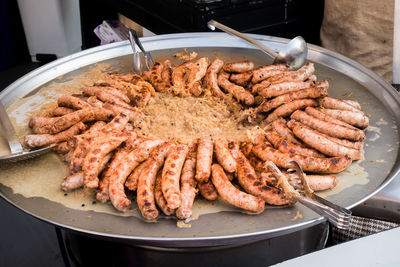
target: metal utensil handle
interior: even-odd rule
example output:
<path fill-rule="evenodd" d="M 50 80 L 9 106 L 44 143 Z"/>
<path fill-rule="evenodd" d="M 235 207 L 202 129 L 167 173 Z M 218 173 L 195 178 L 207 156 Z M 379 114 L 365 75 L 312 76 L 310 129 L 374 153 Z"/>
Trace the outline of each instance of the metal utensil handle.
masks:
<path fill-rule="evenodd" d="M 20 153 L 24 150 L 18 139 L 18 137 L 6 111 L 6 110 L 1 101 L 0 102 L 0 122 L 4 130 L 4 134 L 5 134 L 9 144 L 10 149 L 12 154 Z"/>
<path fill-rule="evenodd" d="M 132 34 L 135 42 L 138 46 L 140 49 L 144 54 L 146 58 L 153 66 L 154 62 L 149 52 L 146 52 L 146 51 L 140 41 L 136 31 L 132 29 L 130 31 Z M 149 65 L 147 61 L 146 63 L 148 65 Z M 148 66 L 149 68 L 152 66 Z"/>
<path fill-rule="evenodd" d="M 259 48 L 265 53 L 273 59 L 275 59 L 278 54 L 274 51 L 260 42 L 250 37 L 224 25 L 214 20 L 210 20 L 208 23 L 209 28 L 213 30 L 215 30 L 211 27 L 213 27 L 217 28 L 223 31 L 236 36 L 247 41 L 248 42 Z"/>

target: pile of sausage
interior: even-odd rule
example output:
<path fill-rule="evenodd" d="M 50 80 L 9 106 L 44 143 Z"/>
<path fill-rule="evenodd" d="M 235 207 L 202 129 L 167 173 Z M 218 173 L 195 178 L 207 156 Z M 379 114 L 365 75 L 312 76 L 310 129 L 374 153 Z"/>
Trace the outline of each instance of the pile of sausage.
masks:
<path fill-rule="evenodd" d="M 230 204 L 253 213 L 263 212 L 265 204 L 274 205 L 292 204 L 293 200 L 285 195 L 278 186 L 276 177 L 269 171 L 266 163 L 271 161 L 283 170 L 285 175 L 294 176 L 286 171 L 288 162 L 295 160 L 308 174 L 308 182 L 313 190 L 324 190 L 332 188 L 338 183 L 334 174 L 343 171 L 355 160 L 360 159 L 365 135 L 363 129 L 368 126 L 368 117 L 364 115 L 358 102 L 328 97 L 328 81 L 316 81 L 313 63 L 308 63 L 297 71 L 289 71 L 285 65 L 270 65 L 257 68 L 250 61 L 227 63 L 216 57 L 212 62 L 205 56 L 197 60 L 185 62 L 175 68 L 169 60 L 154 64 L 150 71 L 138 75 L 110 73 L 106 79 L 82 88 L 81 94 L 63 96 L 58 99 L 57 106 L 48 117 L 32 117 L 29 124 L 34 134 L 25 136 L 25 143 L 29 148 L 57 144 L 56 149 L 69 164 L 70 175 L 64 179 L 61 186 L 64 191 L 74 190 L 82 187 L 96 189 L 96 199 L 102 202 L 110 201 L 117 210 L 124 212 L 130 209 L 132 200 L 127 197 L 126 190 L 136 191 L 136 202 L 144 218 L 148 220 L 155 220 L 161 211 L 167 215 L 174 215 L 181 220 L 191 217 L 193 203 L 198 193 L 208 200 L 215 200 L 219 196 Z M 211 94 L 227 103 L 234 99 L 253 111 L 248 121 L 262 126 L 250 134 L 248 139 L 242 142 L 230 141 L 228 132 L 226 139 L 214 140 L 210 137 L 201 137 L 188 144 L 138 134 L 134 125 L 144 117 L 139 108 L 146 106 L 154 92 L 175 94 L 181 97 L 190 95 L 207 97 Z M 297 177 L 290 180 L 295 184 Z"/>

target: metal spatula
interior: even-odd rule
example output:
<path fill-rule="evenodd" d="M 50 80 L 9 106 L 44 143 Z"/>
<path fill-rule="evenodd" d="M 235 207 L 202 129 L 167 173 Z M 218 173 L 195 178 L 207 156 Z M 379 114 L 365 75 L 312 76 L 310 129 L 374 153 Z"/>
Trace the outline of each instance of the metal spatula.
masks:
<path fill-rule="evenodd" d="M 310 188 L 306 179 L 306 175 L 303 171 L 299 164 L 295 161 L 291 161 L 286 167 L 296 172 L 296 176 L 300 178 L 302 184 L 302 188 L 299 190 L 294 189 L 288 180 L 288 177 L 282 173 L 276 165 L 272 162 L 266 162 L 269 171 L 275 176 L 278 181 L 278 186 L 280 186 L 287 197 L 295 199 L 307 207 L 311 209 L 321 215 L 327 218 L 330 223 L 331 223 L 339 229 L 348 229 L 350 223 L 351 217 L 351 211 L 330 202 L 314 194 L 312 189 Z"/>
<path fill-rule="evenodd" d="M 0 100 L 0 124 L 7 139 L 10 148 L 11 154 L 0 156 L 0 162 L 2 163 L 11 162 L 15 162 L 32 158 L 46 153 L 56 145 L 53 145 L 41 148 L 24 151 L 23 147 L 19 141 L 15 130 L 12 124 L 4 106 Z"/>

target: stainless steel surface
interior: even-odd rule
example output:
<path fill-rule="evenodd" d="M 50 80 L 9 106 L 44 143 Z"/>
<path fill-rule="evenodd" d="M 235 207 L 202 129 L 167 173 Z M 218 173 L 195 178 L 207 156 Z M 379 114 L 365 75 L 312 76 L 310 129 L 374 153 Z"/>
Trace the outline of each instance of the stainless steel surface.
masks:
<path fill-rule="evenodd" d="M 61 227 L 106 238 L 115 238 L 136 244 L 176 247 L 203 246 L 214 246 L 248 242 L 280 236 L 313 226 L 324 221 L 323 217 L 297 204 L 293 207 L 282 209 L 268 209 L 256 216 L 250 216 L 237 212 L 223 212 L 201 215 L 199 219 L 191 222 L 191 228 L 183 229 L 177 228 L 174 220 L 160 219 L 157 224 L 149 224 L 136 217 L 124 217 L 92 211 L 85 211 L 67 208 L 61 204 L 40 197 L 26 198 L 18 194 L 14 194 L 10 188 L 0 184 L 0 194 L 9 202 L 31 215 Z M 357 99 L 361 102 L 366 113 L 371 115 L 370 121 L 372 126 L 378 127 L 381 120 L 387 124 L 380 128 L 379 137 L 372 141 L 377 133 L 371 130 L 366 130 L 367 140 L 365 150 L 365 160 L 358 163 L 359 167 L 369 174 L 366 184 L 355 184 L 332 195 L 321 194 L 331 202 L 349 209 L 362 203 L 383 188 L 399 173 L 400 163 L 398 147 L 399 135 L 393 128 L 400 126 L 400 98 L 390 85 L 374 73 L 349 59 L 320 47 L 309 45 L 309 59 L 315 63 L 316 71 L 319 79 L 330 79 L 330 96 Z M 131 49 L 128 41 L 93 48 L 52 62 L 32 72 L 18 80 L 1 92 L 0 98 L 6 106 L 17 99 L 37 92 L 43 85 L 61 75 L 72 77 L 100 61 L 119 66 L 132 66 Z M 272 62 L 265 58 L 264 54 L 246 42 L 223 33 L 191 33 L 165 35 L 143 38 L 142 42 L 146 50 L 150 51 L 156 60 L 162 60 L 185 48 L 198 52 L 200 56 L 206 55 L 212 57 L 216 55 L 227 61 L 250 59 L 257 65 L 264 65 Z M 276 50 L 282 49 L 289 40 L 286 39 L 257 35 L 250 36 Z M 49 154 L 32 160 L 25 168 L 45 162 L 51 158 Z M 292 221 L 293 216 L 298 210 L 304 217 Z M 8 170 L 19 169 L 18 164 L 7 166 Z M 396 146 L 389 152 L 387 144 Z M 342 177 L 344 181 L 353 177 Z"/>
<path fill-rule="evenodd" d="M 11 153 L 14 154 L 20 153 L 24 150 L 18 139 L 18 137 L 14 128 L 11 122 L 6 110 L 1 101 L 0 102 L 0 125 L 4 130 L 5 136 L 6 136 Z"/>
<path fill-rule="evenodd" d="M 302 67 L 306 63 L 307 59 L 307 52 L 308 54 L 307 44 L 304 39 L 300 36 L 294 38 L 283 48 L 277 53 L 264 44 L 255 39 L 248 36 L 224 25 L 214 20 L 210 20 L 207 24 L 210 29 L 213 30 L 216 28 L 245 40 L 261 50 L 274 60 L 273 63 L 276 64 L 286 64 L 292 70 L 296 70 Z"/>

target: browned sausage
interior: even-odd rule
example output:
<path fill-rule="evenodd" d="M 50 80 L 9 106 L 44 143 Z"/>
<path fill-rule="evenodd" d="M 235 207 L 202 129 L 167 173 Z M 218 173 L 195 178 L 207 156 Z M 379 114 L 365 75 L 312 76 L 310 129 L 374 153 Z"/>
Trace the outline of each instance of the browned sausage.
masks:
<path fill-rule="evenodd" d="M 214 143 L 215 152 L 216 158 L 219 163 L 227 172 L 231 173 L 235 172 L 237 168 L 237 164 L 233 157 L 232 156 L 230 151 L 228 148 L 228 141 L 225 139 L 217 139 Z"/>
<path fill-rule="evenodd" d="M 192 214 L 192 207 L 198 190 L 196 188 L 197 182 L 194 177 L 195 176 L 196 160 L 196 155 L 197 143 L 193 143 L 190 148 L 186 159 L 182 169 L 181 180 L 181 203 L 180 207 L 176 211 L 176 216 L 180 219 L 185 219 L 189 218 Z"/>
<path fill-rule="evenodd" d="M 218 85 L 221 87 L 226 91 L 232 94 L 238 101 L 243 103 L 248 106 L 252 105 L 254 102 L 254 96 L 249 92 L 244 89 L 244 88 L 229 81 L 229 74 L 228 74 L 222 70 L 218 76 Z"/>
<path fill-rule="evenodd" d="M 32 117 L 29 122 L 29 126 L 35 134 L 49 134 L 51 133 L 51 129 L 55 121 L 56 121 L 60 118 L 56 117 L 56 118 L 45 117 Z"/>
<path fill-rule="evenodd" d="M 146 160 L 145 165 L 140 173 L 137 188 L 137 203 L 143 217 L 148 220 L 154 220 L 158 215 L 158 211 L 156 207 L 154 193 L 154 189 L 156 178 L 156 176 L 164 161 L 164 160 L 170 146 L 169 142 L 161 145 L 153 151 L 148 160 Z"/>
<path fill-rule="evenodd" d="M 64 142 L 61 142 L 54 148 L 57 153 L 62 154 L 66 154 L 70 152 L 70 151 L 74 149 L 74 147 L 70 145 L 67 141 L 62 141 Z"/>
<path fill-rule="evenodd" d="M 351 105 L 356 108 L 360 110 L 362 110 L 361 106 L 359 102 L 354 100 L 349 100 L 345 99 L 347 100 L 342 100 L 345 102 L 350 105 Z"/>
<path fill-rule="evenodd" d="M 319 134 L 328 139 L 342 146 L 358 150 L 360 150 L 362 149 L 364 145 L 364 141 L 351 141 L 346 139 L 342 139 L 330 136 L 319 132 Z"/>
<path fill-rule="evenodd" d="M 271 187 L 265 184 L 258 178 L 254 169 L 247 159 L 242 153 L 239 148 L 239 145 L 235 142 L 230 142 L 229 145 L 231 149 L 233 156 L 237 162 L 238 167 L 237 170 L 237 178 L 239 183 L 243 189 L 247 192 L 264 200 L 267 204 L 274 205 L 285 205 L 291 203 L 282 193 L 279 189 Z"/>
<path fill-rule="evenodd" d="M 58 107 L 54 108 L 51 112 L 51 115 L 55 117 L 63 116 L 70 113 L 74 112 L 76 110 L 64 107 Z"/>
<path fill-rule="evenodd" d="M 92 96 L 96 95 L 96 91 L 102 91 L 112 95 L 127 103 L 130 103 L 130 100 L 126 93 L 126 89 L 124 90 L 125 92 L 122 91 L 108 86 L 89 86 L 84 89 L 85 93 Z"/>
<path fill-rule="evenodd" d="M 286 120 L 282 118 L 277 118 L 279 119 L 274 120 L 271 125 L 274 130 L 282 136 L 291 141 L 293 143 L 300 144 L 302 143 L 298 141 L 300 140 L 297 140 L 292 131 L 288 128 L 286 124 Z"/>
<path fill-rule="evenodd" d="M 54 135 L 49 134 L 45 134 L 27 135 L 24 138 L 24 144 L 30 148 L 41 147 L 46 146 L 64 141 L 78 134 L 86 129 L 85 123 L 79 122 L 78 123 L 72 126 L 68 129 L 58 133 Z"/>
<path fill-rule="evenodd" d="M 129 137 L 125 134 L 114 135 L 116 136 L 110 135 L 106 136 L 98 140 L 94 143 L 89 151 L 83 160 L 82 169 L 84 173 L 84 183 L 85 187 L 90 188 L 96 188 L 99 186 L 99 182 L 98 175 L 100 171 L 101 163 L 104 157 L 109 153 L 115 149 L 123 142 Z"/>
<path fill-rule="evenodd" d="M 164 68 L 163 64 L 159 63 L 160 62 L 155 62 L 153 66 L 151 67 L 150 72 L 150 80 L 156 91 L 163 92 L 169 92 L 171 88 L 170 87 L 164 80 L 163 82 L 162 76 L 163 68 Z"/>
<path fill-rule="evenodd" d="M 277 108 L 267 116 L 267 117 L 264 121 L 265 123 L 269 123 L 275 120 L 280 117 L 286 117 L 290 115 L 294 112 L 303 108 L 311 106 L 316 106 L 318 105 L 318 101 L 314 99 L 297 99 L 282 105 Z"/>
<path fill-rule="evenodd" d="M 296 81 L 294 82 L 285 82 L 281 83 L 273 84 L 265 88 L 261 89 L 258 90 L 258 94 L 266 98 L 270 98 L 284 94 L 291 92 L 296 91 L 303 89 L 308 88 L 312 86 L 311 82 Z"/>
<path fill-rule="evenodd" d="M 189 68 L 193 63 L 191 62 L 184 62 L 173 70 L 171 77 L 171 79 L 173 86 L 173 92 L 179 95 L 188 95 L 188 94 L 185 90 L 186 85 L 185 78 L 185 73 L 188 72 Z"/>
<path fill-rule="evenodd" d="M 369 118 L 359 111 L 357 112 L 346 110 L 326 109 L 321 109 L 321 111 L 332 117 L 345 122 L 352 125 L 362 129 L 368 127 L 369 123 Z"/>
<path fill-rule="evenodd" d="M 306 178 L 308 184 L 312 190 L 316 191 L 320 191 L 332 189 L 337 185 L 338 181 L 338 179 L 333 175 L 307 175 Z M 300 180 L 295 174 L 291 173 L 287 175 L 289 175 L 289 180 L 290 184 L 294 187 L 301 185 L 301 181 Z"/>
<path fill-rule="evenodd" d="M 142 162 L 141 164 L 136 167 L 128 177 L 125 182 L 125 187 L 130 190 L 133 191 L 137 190 L 137 188 L 139 177 L 143 169 L 146 165 L 146 162 Z"/>
<path fill-rule="evenodd" d="M 258 94 L 258 92 L 270 86 L 271 84 L 269 80 L 267 79 L 268 80 L 264 80 L 258 83 L 253 85 L 251 88 L 252 93 L 254 94 Z"/>
<path fill-rule="evenodd" d="M 314 64 L 310 62 L 308 62 L 298 70 L 296 71 L 288 71 L 283 77 L 276 79 L 271 78 L 270 82 L 273 83 L 279 83 L 293 81 L 304 81 L 308 79 L 314 72 L 315 71 Z"/>
<path fill-rule="evenodd" d="M 133 110 L 127 109 L 118 105 L 113 104 L 109 103 L 104 103 L 102 107 L 111 111 L 115 114 L 113 115 L 123 114 L 127 115 L 130 122 L 135 123 L 137 123 L 143 120 L 144 116 L 144 115 L 141 111 L 137 110 Z"/>
<path fill-rule="evenodd" d="M 217 164 L 212 164 L 212 181 L 217 190 L 219 195 L 226 201 L 232 205 L 245 210 L 257 213 L 263 212 L 265 205 L 265 201 L 260 198 L 246 193 L 241 191 L 231 184 L 222 167 Z"/>
<path fill-rule="evenodd" d="M 248 85 L 252 77 L 253 73 L 252 71 L 248 71 L 241 73 L 237 73 L 231 74 L 230 78 L 228 79 L 234 83 L 240 86 L 244 87 Z"/>
<path fill-rule="evenodd" d="M 347 110 L 357 112 L 361 112 L 361 113 L 363 112 L 359 109 L 350 104 L 349 104 L 344 101 L 343 100 L 331 97 L 325 97 L 320 99 L 320 105 L 325 108 L 332 109 Z"/>
<path fill-rule="evenodd" d="M 238 62 L 228 63 L 224 65 L 223 70 L 227 72 L 241 73 L 244 72 L 252 70 L 254 68 L 254 64 L 252 61 L 248 61 L 248 60 L 246 61 Z"/>
<path fill-rule="evenodd" d="M 192 94 L 196 96 L 198 96 L 202 93 L 203 89 L 201 87 L 201 80 L 206 74 L 209 63 L 209 61 L 207 57 L 201 57 L 189 67 L 189 73 L 187 79 L 187 85 L 188 91 Z"/>
<path fill-rule="evenodd" d="M 315 108 L 311 107 L 307 107 L 305 110 L 305 112 L 311 116 L 324 121 L 327 122 L 343 126 L 350 128 L 355 128 L 349 124 L 343 121 L 336 119 L 333 117 L 326 114 L 320 109 Z"/>
<path fill-rule="evenodd" d="M 173 214 L 176 211 L 174 210 L 169 208 L 165 199 L 162 192 L 161 182 L 162 178 L 162 171 L 160 170 L 157 175 L 156 178 L 156 182 L 154 190 L 154 193 L 157 206 L 159 207 L 164 214 L 168 216 Z"/>
<path fill-rule="evenodd" d="M 265 138 L 264 136 L 259 136 L 255 141 L 252 152 L 258 157 L 264 161 L 268 160 L 273 162 L 279 167 L 286 168 L 288 163 L 293 160 L 299 163 L 303 170 L 316 173 L 338 173 L 346 169 L 352 162 L 351 158 L 347 157 L 317 158 L 311 157 L 295 154 L 291 154 L 283 153 L 271 147 L 271 146 Z"/>
<path fill-rule="evenodd" d="M 328 139 L 321 135 L 316 131 L 311 129 L 303 124 L 294 120 L 288 121 L 288 125 L 292 130 L 296 136 L 308 145 L 325 154 L 329 156 L 333 156 L 337 157 L 346 156 L 350 157 L 353 160 L 357 160 L 361 159 L 361 154 L 360 150 L 357 150 L 342 146 Z"/>
<path fill-rule="evenodd" d="M 88 86 L 83 88 L 82 91 L 86 94 L 91 96 L 95 96 L 102 101 L 105 102 L 121 106 L 128 109 L 134 109 L 131 105 L 124 101 L 120 98 L 105 90 L 102 90 L 101 87 L 92 87 Z"/>
<path fill-rule="evenodd" d="M 262 103 L 258 109 L 260 111 L 264 112 L 268 112 L 273 109 L 278 107 L 291 101 L 299 99 L 310 99 L 319 98 L 319 97 L 328 95 L 328 91 L 324 88 L 318 87 L 310 87 L 312 88 L 307 88 L 303 90 L 296 91 L 284 94 L 276 97 L 270 100 L 267 100 Z"/>
<path fill-rule="evenodd" d="M 211 173 L 211 168 L 213 153 L 213 140 L 209 137 L 204 137 L 200 138 L 197 150 L 196 169 L 196 175 L 195 177 L 198 182 L 203 182 L 208 181 Z"/>
<path fill-rule="evenodd" d="M 365 134 L 362 130 L 349 128 L 347 127 L 331 123 L 315 118 L 309 115 L 305 112 L 298 110 L 291 115 L 291 118 L 296 120 L 316 130 L 331 136 L 339 138 L 343 138 L 355 141 L 361 141 L 366 139 Z"/>
<path fill-rule="evenodd" d="M 198 185 L 197 184 L 200 193 L 204 198 L 210 201 L 216 200 L 218 197 L 218 193 L 216 189 L 211 180 L 210 180 L 206 182 L 199 182 Z"/>
<path fill-rule="evenodd" d="M 162 173 L 162 191 L 170 209 L 177 209 L 181 205 L 180 186 L 180 179 L 182 167 L 184 163 L 186 156 L 188 152 L 188 148 L 186 145 L 182 145 L 178 144 L 171 148 L 168 153 L 167 157 L 165 161 Z"/>
<path fill-rule="evenodd" d="M 151 150 L 164 142 L 163 140 L 159 140 L 146 140 L 139 144 L 125 156 L 123 161 L 119 162 L 116 167 L 112 171 L 110 175 L 109 188 L 109 194 L 111 202 L 116 209 L 120 211 L 127 211 L 132 202 L 127 198 L 125 193 L 124 184 L 126 179 L 133 169 L 138 166 L 140 162 L 144 161 L 145 159 L 149 157 Z"/>
<path fill-rule="evenodd" d="M 171 78 L 172 72 L 173 70 L 171 61 L 167 59 L 163 63 L 163 68 L 161 74 L 161 78 L 163 82 L 167 85 L 171 86 L 172 85 Z"/>
<path fill-rule="evenodd" d="M 270 65 L 255 69 L 253 71 L 252 83 L 256 84 L 257 83 L 281 72 L 284 71 L 288 70 L 288 68 L 286 65 L 282 64 L 278 64 L 276 65 Z"/>
<path fill-rule="evenodd" d="M 90 107 L 90 104 L 79 98 L 71 95 L 63 95 L 65 96 L 61 96 L 57 99 L 57 103 L 59 107 L 64 107 L 77 110 L 79 109 L 88 108 Z"/>
<path fill-rule="evenodd" d="M 317 151 L 311 148 L 308 148 L 301 146 L 286 139 L 283 136 L 279 135 L 276 131 L 271 129 L 272 130 L 266 130 L 265 133 L 268 140 L 275 148 L 284 153 L 300 154 L 301 155 L 321 158 L 325 157 L 324 155 Z"/>
<path fill-rule="evenodd" d="M 225 99 L 227 96 L 221 90 L 218 85 L 218 74 L 222 68 L 224 64 L 224 62 L 217 58 L 213 60 L 213 61 L 208 68 L 205 78 L 206 87 L 210 89 L 213 95 L 218 97 L 221 99 Z"/>

